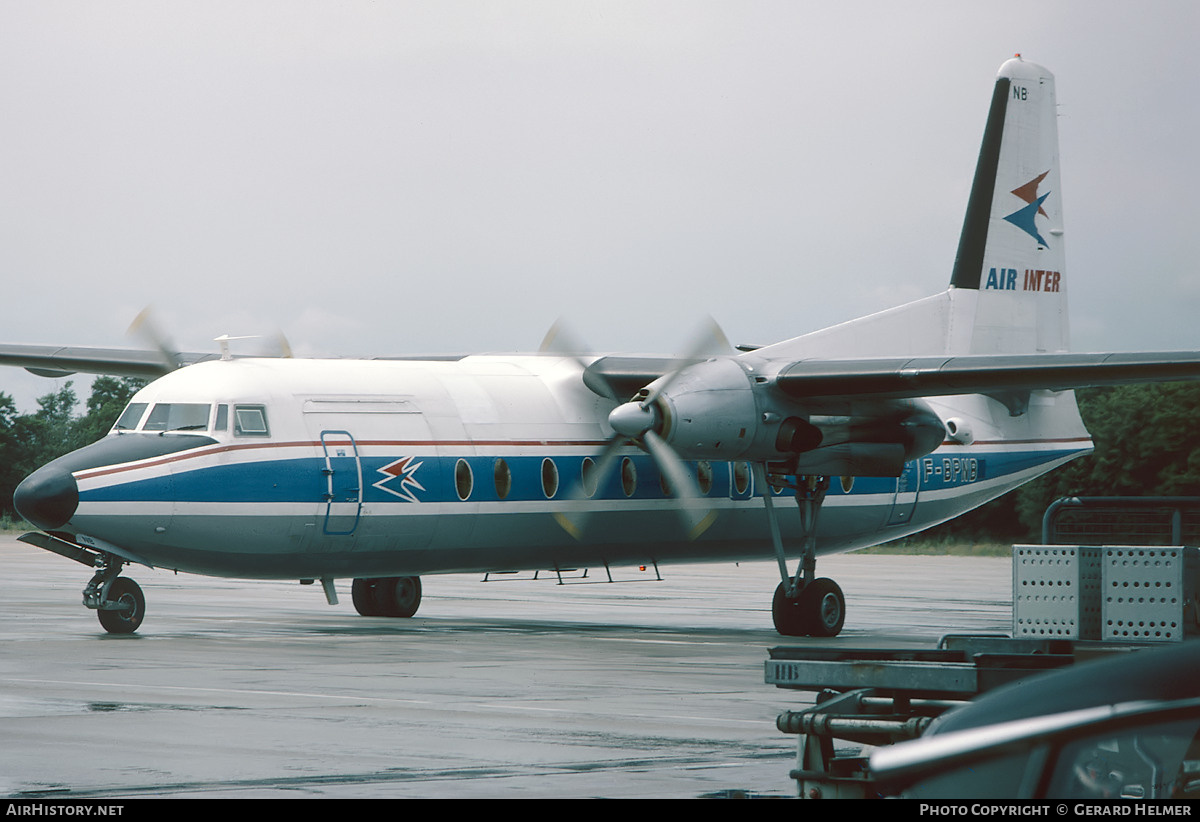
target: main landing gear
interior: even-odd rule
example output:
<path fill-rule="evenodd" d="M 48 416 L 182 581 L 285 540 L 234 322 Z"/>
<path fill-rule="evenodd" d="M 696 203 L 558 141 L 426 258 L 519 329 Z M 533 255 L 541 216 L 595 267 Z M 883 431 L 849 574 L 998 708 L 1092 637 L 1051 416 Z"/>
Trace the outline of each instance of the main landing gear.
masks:
<path fill-rule="evenodd" d="M 796 478 L 795 496 L 799 506 L 803 546 L 800 564 L 794 576 L 789 574 L 765 466 L 756 465 L 771 528 L 771 533 L 782 579 L 775 592 L 772 603 L 772 615 L 775 628 L 781 635 L 798 636 L 832 637 L 841 632 L 845 618 L 845 599 L 840 587 L 830 578 L 815 578 L 816 552 L 816 531 L 818 515 L 829 486 L 829 477 L 801 476 Z"/>
<path fill-rule="evenodd" d="M 843 593 L 837 583 L 827 578 L 817 578 L 803 587 L 797 596 L 788 596 L 788 584 L 782 582 L 777 586 L 772 603 L 772 613 L 774 625 L 779 633 L 788 636 L 833 637 L 840 632 L 845 620 L 845 605 Z"/>
<path fill-rule="evenodd" d="M 419 575 L 406 577 L 356 578 L 352 584 L 352 601 L 357 612 L 362 616 L 407 618 L 413 616 L 419 608 L 422 591 Z"/>

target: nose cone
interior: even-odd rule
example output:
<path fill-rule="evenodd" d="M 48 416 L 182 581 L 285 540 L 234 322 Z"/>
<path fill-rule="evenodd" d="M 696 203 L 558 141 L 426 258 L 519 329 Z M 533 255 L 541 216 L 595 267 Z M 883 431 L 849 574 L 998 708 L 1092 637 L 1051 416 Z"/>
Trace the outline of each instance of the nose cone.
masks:
<path fill-rule="evenodd" d="M 20 483 L 14 492 L 13 501 L 18 513 L 31 523 L 44 530 L 59 529 L 68 522 L 75 512 L 79 501 L 78 486 L 71 473 L 54 465 L 48 465 L 36 471 Z"/>

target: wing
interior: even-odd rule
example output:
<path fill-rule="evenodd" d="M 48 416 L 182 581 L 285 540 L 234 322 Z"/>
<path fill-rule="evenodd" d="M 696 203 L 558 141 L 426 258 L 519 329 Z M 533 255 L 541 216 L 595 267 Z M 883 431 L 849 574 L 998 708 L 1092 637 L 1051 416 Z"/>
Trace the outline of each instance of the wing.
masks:
<path fill-rule="evenodd" d="M 783 463 L 805 474 L 897 477 L 907 462 L 926 455 L 944 443 L 948 425 L 922 398 L 957 395 L 986 395 L 1004 404 L 1014 418 L 1026 413 L 1033 390 L 1057 391 L 1083 387 L 1200 379 L 1200 351 L 1116 354 L 981 355 L 810 360 L 762 357 L 758 352 L 682 363 L 650 358 L 600 358 L 584 372 L 585 381 L 596 393 L 604 393 L 591 382 L 602 380 L 633 400 L 614 409 L 608 423 L 621 435 L 633 439 L 653 433 L 685 460 L 742 460 Z M 1036 423 L 1087 437 L 1074 404 L 1053 402 L 1062 413 L 1042 414 Z M 1019 426 L 1020 437 L 1031 436 L 1026 426 Z"/>
<path fill-rule="evenodd" d="M 1063 390 L 1087 387 L 1200 379 L 1200 351 L 1093 354 L 975 355 L 945 357 L 893 358 L 793 362 L 778 371 L 774 383 L 782 392 L 796 399 L 832 398 L 895 399 L 982 393 L 1004 402 L 1016 414 L 1024 407 L 1031 390 Z"/>
<path fill-rule="evenodd" d="M 593 392 L 603 396 L 630 397 L 656 379 L 698 361 L 694 359 L 678 359 L 666 357 L 642 356 L 603 356 L 584 368 L 583 381 Z"/>
<path fill-rule="evenodd" d="M 20 366 L 39 376 L 54 377 L 66 376 L 78 372 L 153 379 L 184 366 L 207 360 L 216 359 L 219 355 L 180 352 L 169 354 L 155 350 L 118 349 L 43 345 L 0 345 L 0 365 Z"/>
<path fill-rule="evenodd" d="M 1169 352 L 1032 354 L 1028 355 L 982 355 L 794 361 L 778 369 L 773 382 L 783 393 L 797 399 L 828 398 L 897 399 L 966 394 L 1000 395 L 1037 390 L 1067 390 L 1075 388 L 1200 379 L 1200 351 Z M 698 361 L 657 357 L 604 356 L 586 368 L 583 380 L 599 394 L 602 380 L 623 396 L 631 396 L 657 378 Z"/>

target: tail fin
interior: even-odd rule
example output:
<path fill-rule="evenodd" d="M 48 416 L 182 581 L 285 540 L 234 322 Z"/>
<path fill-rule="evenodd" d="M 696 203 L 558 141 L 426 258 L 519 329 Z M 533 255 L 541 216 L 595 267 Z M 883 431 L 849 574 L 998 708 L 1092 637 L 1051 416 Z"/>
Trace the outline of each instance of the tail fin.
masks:
<path fill-rule="evenodd" d="M 953 353 L 1025 353 L 1066 351 L 1069 346 L 1055 91 L 1053 75 L 1042 67 L 1016 57 L 1003 64 L 997 78 L 951 280 L 951 289 L 978 292 L 976 299 L 956 300 L 962 312 L 970 314 L 970 303 L 975 302 L 974 317 L 955 316 L 955 323 L 960 325 Z"/>
<path fill-rule="evenodd" d="M 841 358 L 909 355 L 1011 354 L 1066 351 L 1069 347 L 1054 77 L 1048 70 L 1015 57 L 1003 64 L 998 74 L 949 289 L 939 294 L 759 349 L 756 354 L 770 357 Z"/>

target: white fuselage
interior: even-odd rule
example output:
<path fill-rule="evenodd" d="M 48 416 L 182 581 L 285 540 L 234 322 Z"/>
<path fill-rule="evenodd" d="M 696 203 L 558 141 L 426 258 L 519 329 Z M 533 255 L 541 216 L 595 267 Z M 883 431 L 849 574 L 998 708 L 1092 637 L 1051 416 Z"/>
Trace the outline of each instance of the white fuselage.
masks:
<path fill-rule="evenodd" d="M 762 493 L 746 463 L 688 464 L 700 475 L 703 505 L 717 517 L 701 537 L 689 540 L 678 502 L 664 489 L 656 462 L 632 443 L 623 449 L 621 465 L 590 495 L 581 487 L 585 461 L 594 460 L 612 434 L 606 420 L 615 403 L 589 391 L 581 382 L 579 363 L 568 356 L 474 356 L 455 361 L 237 360 L 197 364 L 157 380 L 135 395 L 132 405 L 145 404 L 139 418 L 109 438 L 200 436 L 203 444 L 186 450 L 73 472 L 79 491 L 79 506 L 65 529 L 130 559 L 162 567 L 213 575 L 276 578 L 334 578 L 580 567 L 604 563 L 773 558 Z M 818 552 L 853 550 L 913 533 L 977 506 L 1092 448 L 1070 394 L 1038 392 L 1025 415 L 1011 417 L 1000 402 L 977 395 L 928 400 L 939 416 L 971 432 L 906 465 L 901 477 L 834 478 L 819 519 Z M 185 432 L 146 429 L 158 404 L 205 405 Z M 785 551 L 794 556 L 801 548 L 798 511 L 786 489 L 777 489 Z M 569 536 L 554 515 L 588 514 L 583 534 Z"/>

